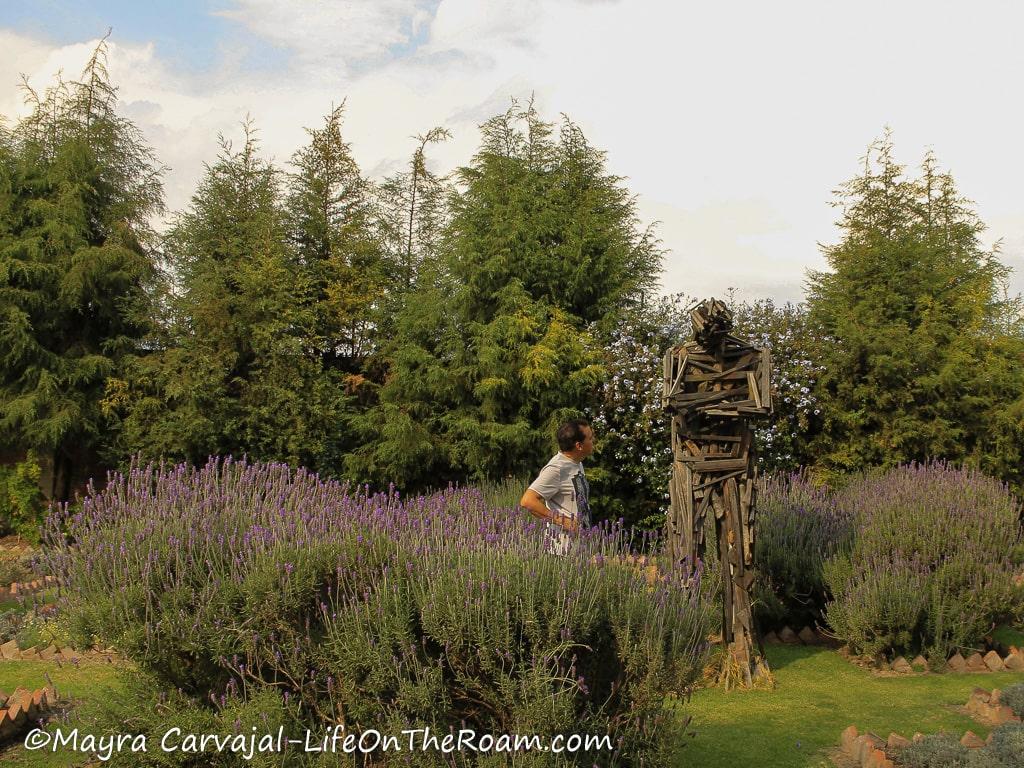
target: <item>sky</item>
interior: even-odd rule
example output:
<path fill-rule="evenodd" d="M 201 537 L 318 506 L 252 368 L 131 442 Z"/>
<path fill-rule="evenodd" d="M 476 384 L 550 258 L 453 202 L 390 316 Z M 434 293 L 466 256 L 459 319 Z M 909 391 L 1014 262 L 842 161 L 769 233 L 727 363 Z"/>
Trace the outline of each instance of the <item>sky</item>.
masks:
<path fill-rule="evenodd" d="M 807 271 L 828 268 L 820 247 L 838 241 L 833 190 L 857 173 L 866 149 L 890 128 L 897 160 L 913 171 L 930 149 L 986 223 L 985 247 L 999 243 L 1002 262 L 1014 269 L 1009 292 L 1024 292 L 1024 151 L 1024 104 L 1018 90 L 1024 68 L 1024 5 L 1008 1 L 801 2 L 736 0 L 730 3 L 612 0 L 179 0 L 175 2 L 6 0 L 0 6 L 0 114 L 11 121 L 26 112 L 19 84 L 22 73 L 37 90 L 51 84 L 58 72 L 74 78 L 109 27 L 109 70 L 124 114 L 136 123 L 167 169 L 166 201 L 170 211 L 185 209 L 205 167 L 218 154 L 217 135 L 239 141 L 247 114 L 255 121 L 263 152 L 282 166 L 333 106 L 345 102 L 344 132 L 364 173 L 379 180 L 408 162 L 417 135 L 444 125 L 453 138 L 429 151 L 430 167 L 442 173 L 467 163 L 479 144 L 479 123 L 532 96 L 543 118 L 557 122 L 564 113 L 577 123 L 636 197 L 641 223 L 653 223 L 666 251 L 661 290 L 703 297 L 734 290 L 738 299 L 802 300 Z"/>

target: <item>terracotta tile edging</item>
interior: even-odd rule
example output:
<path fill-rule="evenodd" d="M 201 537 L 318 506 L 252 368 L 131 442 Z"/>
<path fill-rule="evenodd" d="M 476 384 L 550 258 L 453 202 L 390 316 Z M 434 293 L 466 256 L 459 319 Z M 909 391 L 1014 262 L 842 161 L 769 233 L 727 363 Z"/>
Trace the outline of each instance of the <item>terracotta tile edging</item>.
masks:
<path fill-rule="evenodd" d="M 896 768 L 892 756 L 899 749 L 913 742 L 917 742 L 924 738 L 922 734 L 916 732 L 910 740 L 898 734 L 892 732 L 884 742 L 875 734 L 868 732 L 861 734 L 854 725 L 850 725 L 840 734 L 840 743 L 843 754 L 855 761 L 862 768 Z M 969 729 L 959 740 L 962 745 L 971 749 L 983 747 L 986 743 Z"/>
<path fill-rule="evenodd" d="M 57 691 L 51 684 L 43 688 L 30 691 L 19 687 L 9 696 L 0 690 L 0 743 L 6 742 L 18 734 L 27 726 L 52 710 L 58 699 Z"/>

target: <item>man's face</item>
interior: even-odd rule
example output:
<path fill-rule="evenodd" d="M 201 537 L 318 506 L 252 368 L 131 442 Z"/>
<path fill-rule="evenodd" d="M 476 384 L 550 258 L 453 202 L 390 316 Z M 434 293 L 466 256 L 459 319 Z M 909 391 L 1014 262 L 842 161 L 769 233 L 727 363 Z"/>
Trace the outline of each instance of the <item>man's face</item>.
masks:
<path fill-rule="evenodd" d="M 576 442 L 576 450 L 581 460 L 588 457 L 593 453 L 594 447 L 594 434 L 592 428 L 585 425 L 582 429 L 585 437 L 583 442 Z"/>

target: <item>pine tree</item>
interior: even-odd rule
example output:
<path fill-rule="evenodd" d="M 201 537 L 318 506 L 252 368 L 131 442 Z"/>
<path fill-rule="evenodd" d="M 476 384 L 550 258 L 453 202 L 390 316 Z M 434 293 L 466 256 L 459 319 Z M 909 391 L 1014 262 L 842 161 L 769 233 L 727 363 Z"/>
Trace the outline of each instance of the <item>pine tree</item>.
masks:
<path fill-rule="evenodd" d="M 328 114 L 321 129 L 309 130 L 310 142 L 292 157 L 294 173 L 290 174 L 288 203 L 289 229 L 301 270 L 305 273 L 310 284 L 310 299 L 314 317 L 316 342 L 326 366 L 339 368 L 350 374 L 359 374 L 366 360 L 377 348 L 376 315 L 381 307 L 390 277 L 375 226 L 371 184 L 361 174 L 350 147 L 342 138 L 343 103 Z"/>
<path fill-rule="evenodd" d="M 392 266 L 393 284 L 396 293 L 400 295 L 413 289 L 417 283 L 417 277 L 424 263 L 436 265 L 440 240 L 447 218 L 447 199 L 451 191 L 447 177 L 435 175 L 427 166 L 426 151 L 429 145 L 442 142 L 450 138 L 450 132 L 442 127 L 434 127 L 426 133 L 414 137 L 418 143 L 408 164 L 408 170 L 392 175 L 382 183 L 379 192 L 381 234 Z"/>
<path fill-rule="evenodd" d="M 102 404 L 109 382 L 118 380 L 133 357 L 142 352 L 140 343 L 148 328 L 152 295 L 158 278 L 149 218 L 162 209 L 161 169 L 136 128 L 116 113 L 116 91 L 106 71 L 106 39 L 95 49 L 79 81 L 61 81 L 41 95 L 24 84 L 32 113 L 17 124 L 5 141 L 0 246 L 0 440 L 21 450 L 35 449 L 53 458 L 53 497 L 67 499 L 75 485 L 97 469 L 98 458 L 106 453 L 111 426 Z"/>
<path fill-rule="evenodd" d="M 389 355 L 390 370 L 377 407 L 354 423 L 368 440 L 347 458 L 349 470 L 356 478 L 398 482 L 407 487 L 456 479 L 496 477 L 535 470 L 539 460 L 554 450 L 553 431 L 560 419 L 581 414 L 605 372 L 601 364 L 600 337 L 624 304 L 655 284 L 660 255 L 649 232 L 637 232 L 634 204 L 617 178 L 605 173 L 603 154 L 589 147 L 578 128 L 566 119 L 557 138 L 551 125 L 542 121 L 532 106 L 516 107 L 484 124 L 481 148 L 468 166 L 458 170 L 459 193 L 451 199 L 451 219 L 444 232 L 436 268 L 421 269 L 418 283 L 398 317 L 396 336 Z"/>
<path fill-rule="evenodd" d="M 935 457 L 981 461 L 987 454 L 992 408 L 1000 409 L 1024 381 L 999 360 L 1015 343 L 1009 330 L 1020 315 L 1020 305 L 1003 297 L 1007 271 L 994 252 L 983 249 L 979 237 L 984 228 L 969 201 L 960 196 L 950 175 L 939 171 L 933 155 L 926 156 L 919 179 L 908 178 L 894 159 L 889 135 L 868 149 L 863 172 L 840 189 L 842 242 L 824 249 L 832 272 L 811 274 L 808 301 L 812 320 L 828 338 L 818 392 L 823 412 L 823 430 L 814 447 L 823 465 L 843 471 Z"/>
<path fill-rule="evenodd" d="M 180 278 L 180 295 L 173 300 L 173 322 L 169 335 L 171 344 L 136 367 L 125 430 L 129 447 L 152 457 L 161 455 L 199 461 L 211 454 L 245 453 L 256 459 L 284 461 L 330 471 L 336 459 L 335 434 L 345 406 L 339 380 L 322 365 L 322 335 L 317 334 L 315 287 L 298 267 L 298 257 L 291 247 L 278 170 L 259 156 L 254 129 L 247 123 L 243 145 L 237 150 L 222 137 L 219 159 L 209 167 L 187 211 L 178 215 L 165 240 L 166 256 Z"/>

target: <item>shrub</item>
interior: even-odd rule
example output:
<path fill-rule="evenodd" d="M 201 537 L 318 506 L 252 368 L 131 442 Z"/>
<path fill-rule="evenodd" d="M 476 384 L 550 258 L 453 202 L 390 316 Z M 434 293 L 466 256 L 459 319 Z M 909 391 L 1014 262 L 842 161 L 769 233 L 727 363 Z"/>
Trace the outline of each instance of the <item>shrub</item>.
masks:
<path fill-rule="evenodd" d="M 1001 691 L 1000 702 L 1005 705 L 1010 707 L 1016 716 L 1024 718 L 1024 683 L 1018 683 L 1009 686 Z"/>
<path fill-rule="evenodd" d="M 969 750 L 959 742 L 955 736 L 945 733 L 926 736 L 919 741 L 909 744 L 898 753 L 899 764 L 904 768 L 966 768 Z"/>
<path fill-rule="evenodd" d="M 28 562 L 24 558 L 20 557 L 0 556 L 0 585 L 9 585 L 16 582 L 22 582 L 30 579 L 32 570 Z"/>
<path fill-rule="evenodd" d="M 11 466 L 0 466 L 0 533 L 16 533 L 34 541 L 38 538 L 46 507 L 45 500 L 38 483 L 41 475 L 41 469 L 38 459 L 34 453 L 30 452 L 24 460 Z"/>
<path fill-rule="evenodd" d="M 992 761 L 986 764 L 995 768 L 1024 768 L 1024 724 L 1018 723 L 1007 723 L 992 731 L 991 741 L 985 749 Z"/>
<path fill-rule="evenodd" d="M 17 609 L 3 611 L 0 615 L 0 645 L 16 638 L 22 630 L 27 622 L 28 616 L 24 611 Z"/>
<path fill-rule="evenodd" d="M 943 662 L 954 648 L 977 646 L 994 621 L 1020 613 L 1024 600 L 1021 589 L 1013 584 L 1013 569 L 1023 559 L 1019 539 L 1020 503 L 1001 482 L 969 469 L 960 469 L 939 462 L 921 465 L 914 464 L 858 478 L 836 495 L 837 506 L 850 515 L 856 531 L 847 550 L 839 552 L 825 565 L 825 581 L 834 598 L 825 611 L 832 629 L 856 651 L 868 654 L 884 651 L 914 653 L 922 651 Z"/>
<path fill-rule="evenodd" d="M 653 764 L 667 753 L 677 718 L 667 709 L 666 696 L 687 693 L 704 665 L 709 618 L 701 582 L 677 572 L 649 586 L 642 576 L 612 557 L 623 550 L 623 530 L 611 526 L 584 532 L 565 558 L 546 554 L 541 527 L 513 510 L 488 508 L 477 490 L 459 489 L 403 500 L 396 491 L 373 495 L 282 466 L 211 459 L 205 468 L 133 466 L 127 475 L 111 475 L 102 494 L 91 489 L 79 513 L 52 515 L 48 521 L 51 567 L 65 591 L 64 607 L 77 634 L 113 644 L 159 680 L 194 697 L 277 695 L 295 720 L 315 729 L 335 720 L 392 733 L 424 725 L 442 733 L 465 724 L 481 733 L 612 733 L 621 764 Z M 430 765 L 436 754 L 413 757 Z M 594 754 L 574 757 L 590 766 Z"/>
<path fill-rule="evenodd" d="M 970 749 L 959 743 L 955 736 L 943 733 L 928 736 L 901 749 L 896 756 L 897 764 L 902 768 L 1024 768 L 1024 727 L 1019 723 L 1007 723 L 992 731 L 990 743 L 983 747 Z"/>
<path fill-rule="evenodd" d="M 771 475 L 760 483 L 756 511 L 755 562 L 760 578 L 755 583 L 755 607 L 763 626 L 779 627 L 789 625 L 796 629 L 821 619 L 828 598 L 823 565 L 829 558 L 846 548 L 852 531 L 850 514 L 837 506 L 827 488 L 813 483 L 805 473 Z"/>

